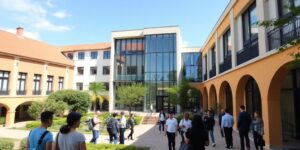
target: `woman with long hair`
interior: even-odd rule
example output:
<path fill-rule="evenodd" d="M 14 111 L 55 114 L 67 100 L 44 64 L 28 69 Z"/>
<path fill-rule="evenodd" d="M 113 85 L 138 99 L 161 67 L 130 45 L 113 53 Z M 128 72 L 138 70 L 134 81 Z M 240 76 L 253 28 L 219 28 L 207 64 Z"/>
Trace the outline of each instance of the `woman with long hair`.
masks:
<path fill-rule="evenodd" d="M 204 124 L 201 116 L 199 115 L 194 115 L 193 119 L 192 120 L 192 127 L 188 129 L 188 130 L 186 133 L 186 137 L 185 141 L 189 146 L 188 150 L 205 150 L 205 146 L 208 146 L 209 144 L 208 134 L 206 130 L 204 128 Z"/>
<path fill-rule="evenodd" d="M 261 115 L 257 110 L 254 114 L 254 118 L 252 124 L 252 130 L 254 139 L 254 143 L 257 150 L 260 148 L 262 150 L 263 150 L 264 142 L 263 138 L 264 130 L 264 125 Z"/>
<path fill-rule="evenodd" d="M 62 126 L 56 138 L 56 149 L 59 150 L 86 150 L 86 147 L 85 138 L 83 134 L 76 131 L 80 124 L 81 114 L 76 112 L 72 112 L 68 114 L 67 119 L 67 124 Z"/>

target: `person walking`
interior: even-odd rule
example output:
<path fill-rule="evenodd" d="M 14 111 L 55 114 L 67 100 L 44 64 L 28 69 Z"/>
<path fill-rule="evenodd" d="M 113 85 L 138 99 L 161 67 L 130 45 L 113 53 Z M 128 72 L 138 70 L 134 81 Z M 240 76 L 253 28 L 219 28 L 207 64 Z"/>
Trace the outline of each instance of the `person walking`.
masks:
<path fill-rule="evenodd" d="M 166 129 L 165 136 L 167 136 L 168 140 L 168 144 L 169 150 L 175 150 L 175 137 L 178 135 L 177 130 L 178 128 L 178 124 L 177 119 L 173 117 L 173 112 L 169 112 L 169 117 L 166 121 Z"/>
<path fill-rule="evenodd" d="M 27 149 L 32 150 L 51 150 L 52 148 L 53 138 L 53 134 L 46 129 L 52 125 L 53 121 L 53 112 L 47 111 L 43 111 L 40 116 L 41 120 L 41 124 L 40 127 L 36 128 L 31 130 L 28 136 L 27 143 Z"/>
<path fill-rule="evenodd" d="M 242 105 L 240 107 L 240 114 L 239 112 L 237 127 L 238 125 L 239 134 L 240 138 L 241 150 L 243 150 L 245 149 L 244 140 L 246 141 L 246 146 L 248 150 L 250 150 L 250 143 L 248 134 L 250 129 L 251 124 L 252 122 L 251 117 L 249 113 L 245 111 L 245 107 L 246 106 Z"/>
<path fill-rule="evenodd" d="M 225 114 L 225 112 L 223 108 L 220 110 L 219 119 L 219 124 L 220 128 L 221 136 L 224 137 L 224 133 L 222 127 L 221 129 L 222 118 Z"/>
<path fill-rule="evenodd" d="M 92 119 L 93 124 L 94 126 L 92 130 L 92 136 L 93 136 L 90 142 L 91 143 L 97 144 L 95 143 L 97 143 L 97 139 L 99 138 L 100 133 L 99 129 L 100 131 L 100 121 L 98 117 L 99 117 L 100 113 L 100 111 L 97 111 Z"/>
<path fill-rule="evenodd" d="M 233 148 L 233 141 L 232 132 L 232 128 L 234 124 L 234 120 L 232 116 L 232 115 L 229 114 L 229 110 L 227 109 L 225 110 L 225 114 L 222 118 L 222 122 L 221 126 L 223 129 L 225 135 L 226 147 L 228 149 Z"/>
<path fill-rule="evenodd" d="M 204 123 L 203 123 L 201 115 L 195 114 L 192 120 L 192 127 L 188 129 L 186 133 L 185 134 L 185 143 L 189 145 L 189 146 L 188 150 L 205 150 L 205 146 L 208 146 L 209 144 L 208 134 L 204 127 Z"/>
<path fill-rule="evenodd" d="M 166 118 L 166 114 L 165 114 L 163 109 L 162 108 L 159 114 L 159 130 L 160 134 L 162 130 L 164 133 L 164 129 Z"/>
<path fill-rule="evenodd" d="M 184 113 L 184 118 L 180 121 L 179 126 L 181 137 L 182 139 L 181 143 L 184 143 L 184 134 L 186 133 L 189 128 L 191 128 L 192 124 L 191 120 L 189 118 L 189 113 L 187 112 Z"/>
<path fill-rule="evenodd" d="M 60 131 L 57 135 L 56 140 L 56 146 L 55 148 L 59 150 L 86 150 L 85 136 L 81 133 L 75 130 L 79 127 L 80 124 L 81 114 L 80 114 L 76 112 L 72 112 L 68 114 L 67 119 L 67 124 L 62 126 L 60 129 Z"/>
<path fill-rule="evenodd" d="M 128 141 L 129 139 L 133 140 L 134 126 L 134 121 L 133 114 L 131 114 L 128 120 L 127 124 L 129 125 L 130 131 L 129 135 L 127 137 Z"/>
<path fill-rule="evenodd" d="M 207 116 L 204 117 L 206 130 L 208 131 L 211 141 L 213 147 L 217 146 L 216 145 L 215 143 L 214 132 L 214 128 L 215 122 L 214 117 L 211 111 L 209 109 L 207 112 Z"/>
<path fill-rule="evenodd" d="M 124 112 L 121 112 L 120 124 L 119 128 L 120 127 L 119 131 L 120 135 L 119 136 L 120 140 L 120 144 L 124 144 L 124 134 L 126 127 L 126 120 Z"/>
<path fill-rule="evenodd" d="M 261 149 L 259 150 L 263 150 L 264 144 L 263 140 L 264 128 L 264 124 L 262 119 L 260 113 L 256 111 L 254 114 L 254 118 L 252 124 L 252 130 L 253 134 L 254 142 L 256 149 L 256 150 Z"/>
<path fill-rule="evenodd" d="M 110 143 L 114 142 L 114 144 L 117 144 L 118 141 L 119 127 L 117 119 L 115 118 L 117 115 L 117 113 L 113 113 L 111 119 L 110 117 L 107 121 L 107 130 L 109 134 L 109 137 Z"/>

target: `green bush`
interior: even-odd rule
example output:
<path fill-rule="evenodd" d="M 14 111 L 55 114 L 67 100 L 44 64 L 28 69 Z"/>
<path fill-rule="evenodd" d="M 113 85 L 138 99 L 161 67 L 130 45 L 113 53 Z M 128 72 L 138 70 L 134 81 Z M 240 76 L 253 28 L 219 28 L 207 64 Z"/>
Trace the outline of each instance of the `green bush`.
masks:
<path fill-rule="evenodd" d="M 62 101 L 56 101 L 53 99 L 46 99 L 45 104 L 45 110 L 53 112 L 56 116 L 63 116 L 64 112 L 68 107 L 66 103 Z"/>
<path fill-rule="evenodd" d="M 138 147 L 130 145 L 122 145 L 106 144 L 92 144 L 88 143 L 87 145 L 87 149 L 90 150 L 96 150 L 94 149 L 101 150 L 150 150 L 150 148 L 144 147 Z"/>
<path fill-rule="evenodd" d="M 26 149 L 27 145 L 27 138 L 25 138 L 21 140 L 20 145 L 20 150 L 28 150 Z"/>
<path fill-rule="evenodd" d="M 142 118 L 141 116 L 136 116 L 135 115 L 134 120 L 135 125 L 137 125 L 141 124 Z"/>
<path fill-rule="evenodd" d="M 2 139 L 0 139 L 0 150 L 12 150 L 14 146 L 14 144 L 12 140 Z"/>
<path fill-rule="evenodd" d="M 5 124 L 5 120 L 7 119 L 3 116 L 1 116 L 0 119 L 0 125 Z"/>
<path fill-rule="evenodd" d="M 33 102 L 29 108 L 28 107 L 28 111 L 27 111 L 29 115 L 33 118 L 37 120 L 40 116 L 40 115 L 42 112 L 44 108 L 44 103 L 42 102 Z"/>
<path fill-rule="evenodd" d="M 46 99 L 52 99 L 58 102 L 60 101 L 65 102 L 68 106 L 70 111 L 76 111 L 82 113 L 86 113 L 88 109 L 90 106 L 90 98 L 89 94 L 85 92 L 81 92 L 76 90 L 61 90 L 63 91 L 58 91 L 54 93 L 53 93 Z"/>
<path fill-rule="evenodd" d="M 39 127 L 41 123 L 39 122 L 41 121 L 32 121 L 34 122 L 30 122 L 26 124 L 26 128 L 29 129 L 31 129 Z"/>

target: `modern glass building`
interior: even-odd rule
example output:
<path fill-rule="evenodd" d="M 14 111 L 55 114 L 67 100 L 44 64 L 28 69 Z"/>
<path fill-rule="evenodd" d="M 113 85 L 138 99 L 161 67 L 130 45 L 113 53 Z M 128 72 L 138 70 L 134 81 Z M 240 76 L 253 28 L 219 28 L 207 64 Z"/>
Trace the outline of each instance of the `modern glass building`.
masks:
<path fill-rule="evenodd" d="M 176 65 L 181 63 L 180 42 L 180 31 L 178 26 L 174 26 L 172 27 L 146 28 L 147 29 L 120 31 L 116 31 L 112 33 L 112 51 L 111 68 L 112 72 L 111 73 L 110 86 L 112 90 L 110 90 L 110 110 L 119 109 L 126 109 L 126 106 L 121 105 L 116 102 L 116 89 L 121 86 L 125 85 L 129 85 L 133 83 L 143 83 L 146 87 L 144 100 L 132 110 L 141 111 L 157 111 L 162 109 L 169 110 L 173 110 L 174 106 L 170 103 L 167 89 L 177 84 L 179 78 L 181 78 L 180 71 L 181 65 Z"/>

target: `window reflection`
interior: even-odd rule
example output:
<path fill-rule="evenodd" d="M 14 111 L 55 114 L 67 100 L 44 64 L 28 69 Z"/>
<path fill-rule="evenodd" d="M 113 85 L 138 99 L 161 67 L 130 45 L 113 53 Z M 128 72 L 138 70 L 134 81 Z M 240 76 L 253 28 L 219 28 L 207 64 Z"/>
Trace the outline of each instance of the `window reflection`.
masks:
<path fill-rule="evenodd" d="M 192 53 L 187 53 L 181 54 L 184 56 L 182 56 L 184 64 L 183 65 L 183 77 L 187 79 L 188 81 L 193 82 L 200 82 L 202 78 L 201 65 L 202 67 L 201 62 L 202 62 L 200 52 L 190 52 Z"/>

